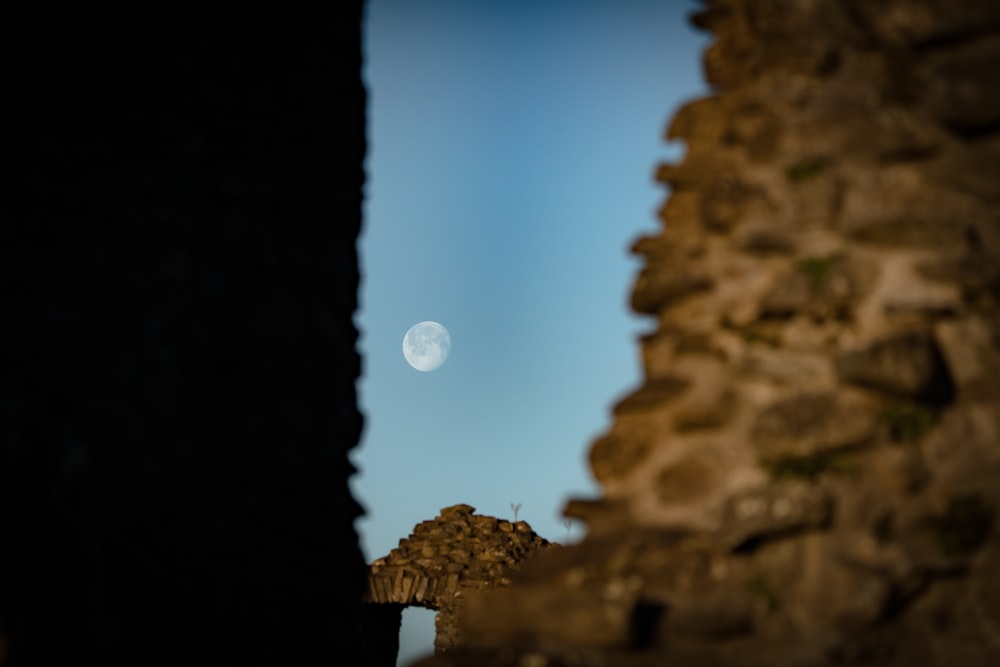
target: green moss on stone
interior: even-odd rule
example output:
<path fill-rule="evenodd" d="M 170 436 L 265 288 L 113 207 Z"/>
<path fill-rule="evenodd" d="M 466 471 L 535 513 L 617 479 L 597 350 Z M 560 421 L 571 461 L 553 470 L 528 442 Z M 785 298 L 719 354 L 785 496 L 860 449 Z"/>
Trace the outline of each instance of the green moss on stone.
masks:
<path fill-rule="evenodd" d="M 888 407 L 882 414 L 881 418 L 888 428 L 890 437 L 896 442 L 911 442 L 919 440 L 932 430 L 936 423 L 938 415 L 935 411 L 927 407 L 915 404 L 899 404 Z"/>
<path fill-rule="evenodd" d="M 765 576 L 761 575 L 749 579 L 746 583 L 746 589 L 750 595 L 763 601 L 767 610 L 772 611 L 776 610 L 780 604 L 780 596 L 774 584 Z"/>
<path fill-rule="evenodd" d="M 800 260 L 796 265 L 796 270 L 804 274 L 809 278 L 812 288 L 816 290 L 823 288 L 828 282 L 833 269 L 838 259 L 834 257 L 815 257 Z"/>
<path fill-rule="evenodd" d="M 832 163 L 826 158 L 821 157 L 807 159 L 794 164 L 787 167 L 785 172 L 788 180 L 792 183 L 799 183 L 805 181 L 818 175 L 827 169 Z"/>
<path fill-rule="evenodd" d="M 752 323 L 747 325 L 739 325 L 731 321 L 728 317 L 724 317 L 721 323 L 723 328 L 739 335 L 745 343 L 752 344 L 761 343 L 772 347 L 777 344 L 773 336 L 769 336 L 758 326 Z"/>
<path fill-rule="evenodd" d="M 844 473 L 851 472 L 853 468 L 844 454 L 826 452 L 802 456 L 787 456 L 762 460 L 761 464 L 773 479 L 801 479 L 807 481 L 814 481 L 824 473 Z"/>
<path fill-rule="evenodd" d="M 972 553 L 984 543 L 992 528 L 995 516 L 993 508 L 986 504 L 977 493 L 952 496 L 944 513 L 930 519 L 930 527 L 935 539 L 943 554 L 953 556 Z"/>

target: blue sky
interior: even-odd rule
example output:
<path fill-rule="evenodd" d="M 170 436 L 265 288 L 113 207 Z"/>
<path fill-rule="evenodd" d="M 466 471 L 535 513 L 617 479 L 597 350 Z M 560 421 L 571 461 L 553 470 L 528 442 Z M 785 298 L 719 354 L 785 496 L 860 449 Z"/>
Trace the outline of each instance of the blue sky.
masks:
<path fill-rule="evenodd" d="M 351 486 L 367 513 L 357 524 L 366 558 L 382 557 L 418 524 L 457 502 L 473 505 L 479 513 L 512 519 L 511 503 L 521 503 L 519 515 L 547 540 L 566 541 L 568 531 L 559 512 L 568 497 L 600 495 L 585 463 L 589 446 L 610 424 L 610 405 L 640 382 L 638 335 L 653 326 L 628 311 L 628 293 L 640 263 L 627 250 L 636 237 L 657 230 L 655 212 L 668 193 L 651 178 L 657 162 L 679 158 L 684 148 L 663 141 L 666 124 L 681 103 L 706 92 L 699 61 L 708 38 L 689 27 L 686 17 L 698 4 L 681 0 L 367 0 L 364 77 L 369 92 L 367 182 L 364 225 L 359 245 L 363 273 L 357 321 L 364 367 L 358 395 L 367 424 L 353 459 L 360 470 Z M 451 331 L 452 353 L 442 367 L 426 374 L 407 366 L 400 346 L 408 327 L 422 320 L 437 320 Z M 401 641 L 400 663 L 431 649 L 432 614 L 406 613 Z M 572 526 L 571 541 L 581 538 L 582 526 Z"/>

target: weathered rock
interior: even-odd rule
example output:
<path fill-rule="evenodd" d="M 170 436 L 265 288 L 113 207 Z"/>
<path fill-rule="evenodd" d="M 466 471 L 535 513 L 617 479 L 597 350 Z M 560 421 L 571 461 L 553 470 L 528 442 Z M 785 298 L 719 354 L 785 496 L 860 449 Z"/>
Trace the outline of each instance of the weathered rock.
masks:
<path fill-rule="evenodd" d="M 654 411 L 665 403 L 682 394 L 691 385 L 690 381 L 680 377 L 667 376 L 658 378 L 647 383 L 618 402 L 613 409 L 615 414 L 619 415 L 634 412 L 643 412 Z"/>
<path fill-rule="evenodd" d="M 724 520 L 720 533 L 723 540 L 736 548 L 761 541 L 770 537 L 785 535 L 794 531 L 823 527 L 831 520 L 833 506 L 831 496 L 823 489 L 801 483 L 786 482 L 732 497 L 727 503 Z"/>
<path fill-rule="evenodd" d="M 978 39 L 971 37 L 952 47 L 938 49 L 920 62 L 911 75 L 909 86 L 917 91 L 926 109 L 947 127 L 961 136 L 976 136 L 996 131 L 1000 124 L 1000 90 L 990 80 L 1000 62 L 1000 44 L 991 34 Z"/>
<path fill-rule="evenodd" d="M 705 142 L 712 143 L 721 140 L 726 130 L 727 115 L 718 97 L 708 97 L 689 102 L 680 108 L 674 116 L 668 127 L 666 135 L 667 140 L 683 139 L 689 142 Z"/>
<path fill-rule="evenodd" d="M 751 437 L 754 448 L 761 458 L 766 460 L 817 455 L 840 449 L 857 447 L 868 443 L 875 437 L 877 424 L 871 407 L 861 400 L 842 397 L 833 393 L 801 393 L 774 403 L 760 412 L 753 426 Z"/>
<path fill-rule="evenodd" d="M 755 601 L 747 591 L 727 586 L 718 586 L 711 590 L 672 601 L 667 607 L 668 612 L 664 632 L 667 642 L 677 636 L 695 636 L 711 640 L 747 633 L 752 629 Z"/>
<path fill-rule="evenodd" d="M 655 269 L 643 270 L 639 275 L 633 288 L 631 307 L 638 313 L 656 314 L 660 308 L 685 297 L 710 289 L 715 281 L 699 266 L 698 257 L 679 255 L 676 259 L 677 265 L 685 267 L 686 271 L 662 271 Z"/>
<path fill-rule="evenodd" d="M 1000 472 L 1000 452 L 997 447 L 1000 437 L 1000 409 L 995 402 L 975 402 L 952 408 L 943 413 L 935 427 L 919 444 L 922 453 L 935 478 L 946 482 L 951 486 L 961 484 L 968 488 L 984 491 L 996 485 L 992 482 Z"/>
<path fill-rule="evenodd" d="M 850 306 L 856 298 L 856 289 L 842 257 L 811 257 L 797 261 L 791 270 L 778 277 L 774 288 L 764 297 L 761 307 L 761 316 L 783 318 L 799 314 L 807 315 L 815 319 L 842 318 L 847 316 Z"/>
<path fill-rule="evenodd" d="M 591 448 L 589 458 L 593 473 L 598 480 L 619 476 L 641 464 L 650 451 L 652 444 L 648 433 L 637 427 L 630 427 L 625 423 L 620 423 L 611 432 L 595 441 Z"/>
<path fill-rule="evenodd" d="M 719 471 L 711 457 L 696 450 L 660 470 L 656 479 L 656 490 L 658 501 L 667 505 L 680 502 L 690 502 L 695 499 L 710 495 L 719 480 Z"/>
<path fill-rule="evenodd" d="M 879 341 L 863 349 L 844 352 L 835 357 L 835 366 L 838 375 L 842 381 L 875 388 L 898 395 L 936 402 L 946 402 L 951 399 L 953 392 L 952 380 L 933 338 L 927 332 L 916 331 Z"/>
<path fill-rule="evenodd" d="M 949 375 L 962 398 L 1000 400 L 1000 341 L 996 340 L 987 323 L 978 317 L 966 320 L 941 322 L 935 329 L 935 339 L 940 347 L 949 371 Z"/>
<path fill-rule="evenodd" d="M 725 174 L 716 177 L 704 188 L 701 200 L 701 220 L 707 229 L 719 232 L 729 232 L 740 222 L 746 219 L 751 213 L 751 209 L 755 208 L 765 215 L 772 212 L 765 194 L 760 188 L 740 180 L 738 176 L 731 174 Z"/>
<path fill-rule="evenodd" d="M 842 208 L 838 219 L 840 228 L 849 238 L 865 245 L 900 248 L 959 247 L 964 243 L 965 227 L 982 214 L 976 199 L 959 192 L 933 189 L 924 170 L 914 164 L 901 164 L 885 168 L 871 179 L 852 180 L 843 195 Z"/>
<path fill-rule="evenodd" d="M 996 26 L 1000 19 L 1000 9 L 989 0 L 972 0 L 963 5 L 963 11 L 949 11 L 954 8 L 945 0 L 891 0 L 876 8 L 862 1 L 851 1 L 852 9 L 856 14 L 857 20 L 879 40 L 892 46 L 929 44 L 945 42 L 971 34 L 983 26 Z"/>
<path fill-rule="evenodd" d="M 532 588 L 530 595 L 511 595 L 506 591 L 478 591 L 467 595 L 463 604 L 463 614 L 470 618 L 471 633 L 468 627 L 463 632 L 465 646 L 506 646 L 515 648 L 531 646 L 540 639 L 540 633 L 544 631 L 544 642 L 551 647 L 585 649 L 609 649 L 634 647 L 638 629 L 633 626 L 643 603 L 637 599 L 635 591 L 623 592 L 619 595 L 608 595 L 601 591 Z M 551 619 L 560 619 L 554 624 Z"/>
<path fill-rule="evenodd" d="M 442 652 L 454 647 L 460 637 L 458 599 L 470 590 L 503 588 L 509 585 L 511 576 L 527 561 L 542 552 L 557 546 L 534 533 L 525 521 L 512 522 L 475 514 L 475 508 L 464 503 L 442 508 L 437 519 L 418 523 L 412 535 L 401 540 L 398 547 L 385 556 L 374 560 L 369 567 L 368 584 L 362 600 L 370 605 L 421 606 L 437 610 L 435 648 Z M 383 618 L 395 619 L 398 633 L 398 618 L 371 612 L 367 617 L 375 624 Z M 374 634 L 389 634 L 388 629 L 373 629 Z"/>

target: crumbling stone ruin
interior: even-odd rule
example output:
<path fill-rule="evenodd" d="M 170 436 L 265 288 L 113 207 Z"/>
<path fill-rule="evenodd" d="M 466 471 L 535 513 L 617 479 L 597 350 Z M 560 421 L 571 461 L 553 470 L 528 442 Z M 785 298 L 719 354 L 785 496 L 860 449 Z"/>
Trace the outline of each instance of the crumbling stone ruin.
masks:
<path fill-rule="evenodd" d="M 645 381 L 615 406 L 613 425 L 590 447 L 590 464 L 604 492 L 598 500 L 571 500 L 564 512 L 589 524 L 584 541 L 530 561 L 508 590 L 471 593 L 464 602 L 461 647 L 417 663 L 421 667 L 508 665 L 664 666 L 1000 665 L 1000 105 L 1000 2 L 708 0 L 692 21 L 716 37 L 704 57 L 705 75 L 716 92 L 679 110 L 666 134 L 688 145 L 684 160 L 656 171 L 671 193 L 660 213 L 663 229 L 633 246 L 646 261 L 632 289 L 631 307 L 658 325 L 641 342 Z"/>
<path fill-rule="evenodd" d="M 389 606 L 391 610 L 383 613 L 369 610 L 374 622 L 385 627 L 371 631 L 387 645 L 392 645 L 391 633 L 399 630 L 399 617 L 404 606 L 420 606 L 435 610 L 435 651 L 444 653 L 460 642 L 459 605 L 466 591 L 503 589 L 509 585 L 512 577 L 527 560 L 559 546 L 537 535 L 526 521 L 511 521 L 475 514 L 475 509 L 465 503 L 441 509 L 437 518 L 419 523 L 410 536 L 401 540 L 398 547 L 384 557 L 374 560 L 370 566 L 364 600 L 368 605 Z M 395 650 L 388 650 L 384 664 L 395 665 Z"/>

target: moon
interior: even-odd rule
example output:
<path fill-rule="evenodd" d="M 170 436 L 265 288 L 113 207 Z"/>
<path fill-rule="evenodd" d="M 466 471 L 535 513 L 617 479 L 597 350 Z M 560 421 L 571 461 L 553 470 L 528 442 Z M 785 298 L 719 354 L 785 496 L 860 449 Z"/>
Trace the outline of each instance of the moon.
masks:
<path fill-rule="evenodd" d="M 451 345 L 451 340 L 448 330 L 442 325 L 433 321 L 423 321 L 412 326 L 404 336 L 402 346 L 404 356 L 407 362 L 418 371 L 427 372 L 435 370 L 445 362 L 449 353 Z"/>

